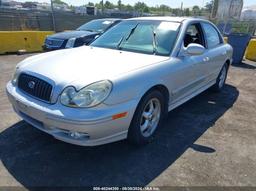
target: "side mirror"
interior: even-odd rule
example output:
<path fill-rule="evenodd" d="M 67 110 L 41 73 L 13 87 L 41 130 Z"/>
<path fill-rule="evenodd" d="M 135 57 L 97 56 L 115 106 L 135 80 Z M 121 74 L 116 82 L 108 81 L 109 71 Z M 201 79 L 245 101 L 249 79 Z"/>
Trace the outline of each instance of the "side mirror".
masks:
<path fill-rule="evenodd" d="M 205 47 L 202 46 L 202 45 L 194 43 L 192 43 L 188 45 L 189 46 L 185 48 L 185 52 L 188 54 L 193 56 L 198 55 L 202 55 L 205 51 Z"/>
<path fill-rule="evenodd" d="M 101 35 L 97 35 L 93 38 L 96 39 Z"/>

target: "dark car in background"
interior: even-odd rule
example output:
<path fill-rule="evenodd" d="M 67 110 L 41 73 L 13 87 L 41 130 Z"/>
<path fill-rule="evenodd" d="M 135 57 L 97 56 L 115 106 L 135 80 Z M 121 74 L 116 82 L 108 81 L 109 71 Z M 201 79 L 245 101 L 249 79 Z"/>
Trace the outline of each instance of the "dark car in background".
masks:
<path fill-rule="evenodd" d="M 81 26 L 75 30 L 62 32 L 51 35 L 46 37 L 45 42 L 43 48 L 45 50 L 55 50 L 69 48 L 78 47 L 83 45 L 87 45 L 93 41 L 96 37 L 102 34 L 109 29 L 118 23 L 121 22 L 121 19 L 111 18 L 108 18 L 104 19 L 99 19 L 93 20 Z"/>

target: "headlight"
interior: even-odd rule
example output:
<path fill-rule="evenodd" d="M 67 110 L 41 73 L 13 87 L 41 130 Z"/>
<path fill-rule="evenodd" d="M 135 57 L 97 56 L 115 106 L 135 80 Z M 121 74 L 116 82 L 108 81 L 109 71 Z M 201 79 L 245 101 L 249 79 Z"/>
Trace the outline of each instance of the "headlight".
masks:
<path fill-rule="evenodd" d="M 67 48 L 73 48 L 75 44 L 76 38 L 70 38 L 67 42 L 66 46 L 64 47 Z"/>
<path fill-rule="evenodd" d="M 70 107 L 77 107 L 86 108 L 93 107 L 103 102 L 109 95 L 112 89 L 112 83 L 109 81 L 105 80 L 103 81 L 97 82 L 87 86 L 78 91 L 73 87 L 69 87 L 65 88 L 60 97 L 60 100 L 63 105 Z"/>
<path fill-rule="evenodd" d="M 16 69 L 11 81 L 12 85 L 15 86 L 17 85 L 18 78 L 18 74 L 17 69 Z"/>

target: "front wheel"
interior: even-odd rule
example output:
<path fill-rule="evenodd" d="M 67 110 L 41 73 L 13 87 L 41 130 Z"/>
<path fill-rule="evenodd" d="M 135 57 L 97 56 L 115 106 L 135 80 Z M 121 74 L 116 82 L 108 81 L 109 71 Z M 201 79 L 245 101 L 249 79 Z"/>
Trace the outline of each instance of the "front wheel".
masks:
<path fill-rule="evenodd" d="M 164 96 L 158 91 L 151 91 L 151 92 L 145 95 L 140 102 L 136 110 L 129 128 L 128 135 L 128 140 L 129 142 L 134 144 L 141 145 L 145 144 L 151 141 L 156 131 L 162 123 L 164 118 L 165 108 L 164 102 L 165 104 Z"/>
<path fill-rule="evenodd" d="M 217 92 L 220 92 L 223 88 L 224 87 L 227 76 L 228 69 L 228 65 L 229 64 L 225 63 L 220 72 L 215 84 L 213 85 L 212 89 Z"/>

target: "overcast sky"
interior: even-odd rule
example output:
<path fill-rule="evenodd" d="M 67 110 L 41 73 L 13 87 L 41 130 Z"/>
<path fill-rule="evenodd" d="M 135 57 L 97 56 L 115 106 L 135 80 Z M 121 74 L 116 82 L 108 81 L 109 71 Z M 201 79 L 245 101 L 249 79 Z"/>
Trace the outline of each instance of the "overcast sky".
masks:
<path fill-rule="evenodd" d="M 205 3 L 211 1 L 209 0 L 123 0 L 121 1 L 125 4 L 129 4 L 133 5 L 135 3 L 139 1 L 144 2 L 148 5 L 151 6 L 159 5 L 164 4 L 168 5 L 173 8 L 181 7 L 180 6 L 182 1 L 184 5 L 184 7 L 191 7 L 195 5 L 197 5 L 201 7 L 205 5 Z M 86 3 L 90 2 L 100 2 L 100 0 L 62 0 L 65 2 L 69 4 L 76 5 L 76 6 L 88 4 Z M 256 0 L 244 0 L 244 6 L 256 5 Z M 50 0 L 49 0 L 15 0 L 18 1 L 22 2 L 29 1 L 48 2 L 50 2 Z M 108 0 L 111 2 L 117 4 L 117 1 L 119 0 Z"/>

